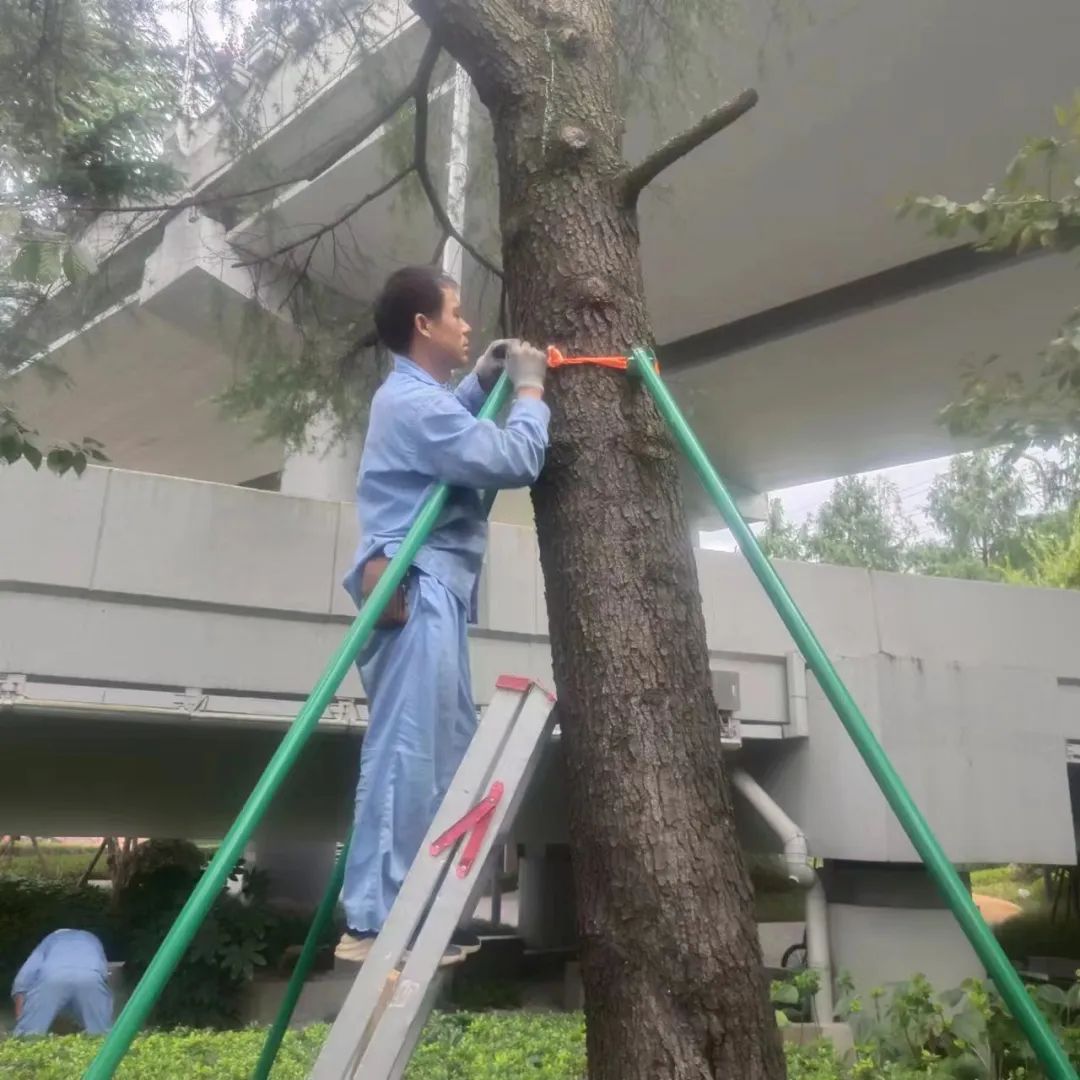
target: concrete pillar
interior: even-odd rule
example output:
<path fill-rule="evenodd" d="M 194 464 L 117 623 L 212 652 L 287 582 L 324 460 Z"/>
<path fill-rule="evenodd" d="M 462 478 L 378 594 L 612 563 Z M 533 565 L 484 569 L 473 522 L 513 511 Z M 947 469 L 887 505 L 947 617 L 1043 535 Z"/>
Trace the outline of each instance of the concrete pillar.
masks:
<path fill-rule="evenodd" d="M 519 851 L 518 881 L 519 885 L 519 914 L 518 931 L 526 946 L 532 949 L 567 949 L 575 947 L 577 941 L 576 924 L 576 904 L 571 867 L 569 846 L 565 844 L 525 844 Z"/>
<path fill-rule="evenodd" d="M 335 840 L 302 842 L 276 837 L 272 835 L 257 836 L 249 848 L 247 859 L 268 876 L 269 900 L 280 911 L 311 914 L 318 905 L 328 884 L 335 860 L 337 844 Z"/>
<path fill-rule="evenodd" d="M 851 974 L 858 992 L 865 994 L 875 987 L 906 981 L 916 974 L 924 974 L 939 992 L 957 987 L 968 977 L 985 977 L 985 971 L 922 865 L 826 861 L 822 874 L 828 905 L 829 926 L 834 972 Z"/>

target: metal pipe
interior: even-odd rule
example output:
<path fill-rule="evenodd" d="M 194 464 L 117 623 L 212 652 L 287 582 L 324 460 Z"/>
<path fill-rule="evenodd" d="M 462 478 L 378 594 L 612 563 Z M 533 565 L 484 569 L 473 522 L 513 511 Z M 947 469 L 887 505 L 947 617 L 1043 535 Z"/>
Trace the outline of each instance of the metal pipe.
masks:
<path fill-rule="evenodd" d="M 720 511 L 746 559 L 810 667 L 886 799 L 1003 998 L 1051 1080 L 1078 1080 L 1077 1074 L 1036 1004 L 1028 995 L 1023 982 L 978 911 L 970 893 L 952 865 L 817 638 L 740 514 L 727 490 L 655 368 L 652 350 L 637 348 L 632 353 L 628 370 L 642 380 L 674 437 Z"/>
<path fill-rule="evenodd" d="M 449 487 L 442 482 L 433 488 L 407 535 L 349 629 L 343 641 L 288 730 L 220 846 L 85 1073 L 84 1080 L 108 1080 L 113 1074 L 220 892 L 277 791 L 291 769 L 375 625 L 437 521 L 449 495 Z M 496 416 L 511 392 L 510 383 L 504 372 L 479 412 L 480 420 Z"/>

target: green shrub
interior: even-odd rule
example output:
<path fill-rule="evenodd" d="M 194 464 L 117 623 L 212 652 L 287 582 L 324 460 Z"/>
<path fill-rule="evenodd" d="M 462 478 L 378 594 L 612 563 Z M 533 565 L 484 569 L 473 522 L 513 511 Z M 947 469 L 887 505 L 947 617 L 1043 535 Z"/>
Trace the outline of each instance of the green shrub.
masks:
<path fill-rule="evenodd" d="M 241 897 L 224 891 L 218 896 L 154 1007 L 152 1022 L 159 1027 L 229 1027 L 238 1023 L 241 991 L 252 978 L 256 968 L 267 964 L 266 938 L 276 921 L 265 898 L 265 878 L 255 873 L 244 875 L 241 866 L 232 877 L 244 877 Z M 132 985 L 143 975 L 198 880 L 203 866 L 203 854 L 191 844 L 173 842 L 173 846 L 155 850 L 147 844 L 125 887 L 117 893 L 115 910 L 129 935 L 124 978 Z"/>
<path fill-rule="evenodd" d="M 585 1074 L 584 1024 L 580 1014 L 500 1014 L 482 1015 L 459 1013 L 433 1016 L 406 1074 L 406 1080 L 580 1080 Z M 248 1080 L 262 1045 L 264 1030 L 248 1030 L 240 1032 L 179 1031 L 146 1035 L 136 1040 L 116 1075 L 119 1080 Z M 31 1040 L 0 1040 L 0 1075 L 6 1080 L 70 1080 L 83 1072 L 102 1041 L 78 1035 Z M 273 1080 L 306 1080 L 327 1032 L 326 1026 L 316 1026 L 286 1035 L 272 1075 Z"/>
<path fill-rule="evenodd" d="M 406 1072 L 406 1080 L 578 1080 L 586 1074 L 584 1020 L 580 1014 L 544 1013 L 500 1013 L 480 1014 L 452 1013 L 437 1015 L 431 1020 Z"/>
<path fill-rule="evenodd" d="M 18 969 L 41 939 L 58 928 L 84 929 L 94 933 L 102 940 L 110 959 L 116 959 L 123 946 L 123 934 L 118 921 L 109 910 L 109 893 L 92 886 L 78 887 L 69 883 L 3 877 L 0 881 L 0 992 L 6 992 Z"/>
<path fill-rule="evenodd" d="M 995 927 L 995 933 L 1004 950 L 1011 960 L 1022 963 L 1029 956 L 1053 956 L 1075 959 L 1080 968 L 1080 921 L 1051 921 L 1048 911 L 1020 914 Z"/>
<path fill-rule="evenodd" d="M 240 1032 L 181 1031 L 150 1034 L 137 1038 L 116 1073 L 118 1080 L 248 1080 L 261 1048 L 265 1032 L 253 1029 Z M 76 1035 L 0 1041 L 0 1075 L 6 1080 L 70 1080 L 83 1074 L 101 1043 L 102 1039 Z M 284 1040 L 272 1075 L 274 1080 L 306 1080 L 326 1034 L 326 1027 L 313 1027 L 300 1032 L 289 1032 Z"/>
<path fill-rule="evenodd" d="M 1044 1076 L 1031 1048 L 994 987 L 975 979 L 966 980 L 961 988 L 938 995 L 924 977 L 919 976 L 888 991 L 873 989 L 865 1000 L 855 995 L 849 981 L 841 980 L 842 995 L 836 1011 L 850 1023 L 856 1039 L 856 1059 L 849 1070 L 838 1073 L 840 1078 L 869 1076 L 898 1079 L 919 1076 L 940 1080 L 964 1078 L 971 1080 L 1038 1080 Z M 1080 983 L 1067 992 L 1053 985 L 1028 986 L 1028 992 L 1046 1019 L 1047 1023 L 1074 1063 L 1080 1062 Z"/>
<path fill-rule="evenodd" d="M 0 876 L 7 878 L 15 877 L 54 881 L 78 882 L 90 864 L 97 849 L 92 846 L 41 842 L 37 851 L 27 845 L 18 845 L 13 854 L 0 858 Z M 108 880 L 108 869 L 104 853 L 98 860 L 90 880 Z"/>

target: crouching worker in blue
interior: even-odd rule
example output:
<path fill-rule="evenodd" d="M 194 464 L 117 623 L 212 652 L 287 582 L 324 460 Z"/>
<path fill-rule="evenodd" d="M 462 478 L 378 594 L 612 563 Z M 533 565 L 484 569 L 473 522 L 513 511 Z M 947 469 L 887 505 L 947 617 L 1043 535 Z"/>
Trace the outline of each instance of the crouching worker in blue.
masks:
<path fill-rule="evenodd" d="M 403 585 L 359 655 L 358 664 L 369 703 L 369 727 L 363 744 L 353 835 L 342 892 L 348 927 L 335 952 L 340 959 L 364 962 L 474 733 L 477 720 L 471 689 L 466 630 L 487 538 L 483 491 L 532 485 L 540 474 L 547 446 L 549 411 L 543 400 L 546 358 L 541 351 L 515 339 L 492 343 L 455 390 L 450 375 L 466 363 L 470 328 L 462 315 L 457 284 L 431 267 L 405 267 L 389 277 L 375 306 L 376 331 L 393 356 L 393 370 L 373 398 L 358 480 L 358 510 L 361 538 L 354 566 L 344 583 L 358 605 L 369 595 L 437 481 L 451 485 L 450 497 L 431 535 L 414 560 Z M 516 393 L 505 427 L 475 417 L 505 367 Z M 459 929 L 442 962 L 453 963 L 480 946 L 477 938 Z"/>
<path fill-rule="evenodd" d="M 15 1036 L 47 1035 L 58 1013 L 70 1013 L 88 1034 L 102 1034 L 108 1030 L 112 1022 L 113 1003 L 107 980 L 108 970 L 105 951 L 99 939 L 87 931 L 59 928 L 40 942 L 18 972 L 12 987 L 16 1021 Z"/>

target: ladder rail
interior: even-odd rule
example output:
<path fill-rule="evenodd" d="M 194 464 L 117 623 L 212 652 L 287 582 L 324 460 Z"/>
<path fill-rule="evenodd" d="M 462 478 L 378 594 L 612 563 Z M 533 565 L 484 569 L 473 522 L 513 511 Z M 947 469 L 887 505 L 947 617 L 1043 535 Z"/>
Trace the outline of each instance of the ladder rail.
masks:
<path fill-rule="evenodd" d="M 496 773 L 505 747 L 515 736 L 521 716 L 531 708 L 537 693 L 546 698 L 542 691 L 522 693 L 523 684 L 515 679 L 501 679 L 429 829 L 377 940 L 348 993 L 312 1071 L 312 1080 L 333 1080 L 353 1074 L 363 1049 L 358 1043 L 378 1005 L 382 992 L 427 910 L 452 872 L 449 868 L 461 841 L 433 857 L 428 853 L 433 842 L 464 815 L 485 794 Z M 482 862 L 478 856 L 475 877 L 482 883 Z"/>
<path fill-rule="evenodd" d="M 475 903 L 484 884 L 483 868 L 499 838 L 507 830 L 522 801 L 554 721 L 552 702 L 545 692 L 534 686 L 527 694 L 506 741 L 495 762 L 493 778 L 505 784 L 505 794 L 495 808 L 471 872 L 463 877 L 448 871 L 440 883 L 390 1001 L 366 1046 L 362 1048 L 354 1070 L 332 1080 L 352 1080 L 353 1075 L 368 1080 L 390 1080 L 401 1057 L 408 1061 L 427 1016 L 424 1007 L 430 1005 L 430 988 L 450 939 L 470 903 Z M 420 860 L 433 858 L 425 851 L 420 851 Z M 356 1018 L 348 1017 L 345 1022 L 352 1025 Z"/>

